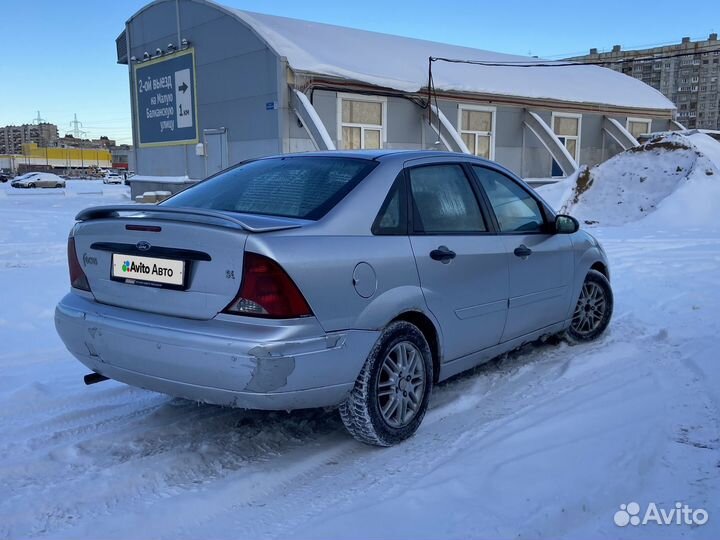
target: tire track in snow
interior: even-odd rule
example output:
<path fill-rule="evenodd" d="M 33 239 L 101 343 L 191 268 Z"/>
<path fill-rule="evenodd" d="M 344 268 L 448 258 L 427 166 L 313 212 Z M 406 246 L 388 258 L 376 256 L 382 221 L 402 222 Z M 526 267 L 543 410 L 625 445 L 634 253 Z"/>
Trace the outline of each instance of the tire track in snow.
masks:
<path fill-rule="evenodd" d="M 380 491 L 384 498 L 402 497 L 408 487 L 438 466 L 464 451 L 471 441 L 485 437 L 510 417 L 522 414 L 525 409 L 537 406 L 536 400 L 545 394 L 548 386 L 562 376 L 570 348 L 566 347 L 561 353 L 542 352 L 528 362 L 528 352 L 492 363 L 439 387 L 431 410 L 416 437 L 397 447 L 380 450 L 354 445 L 339 458 L 288 483 L 252 505 L 233 505 L 221 515 L 214 515 L 184 535 L 190 538 L 201 533 L 218 538 L 231 536 L 228 529 L 213 529 L 213 522 L 236 522 L 247 538 L 285 537 L 313 519 L 327 514 L 342 515 L 343 507 L 351 506 L 353 500 L 369 490 Z M 318 478 L 324 488 L 332 485 L 332 489 L 318 489 Z M 298 511 L 298 503 L 304 506 L 303 511 Z M 555 399 L 554 394 L 544 399 Z"/>
<path fill-rule="evenodd" d="M 197 490 L 198 484 L 207 483 L 239 470 L 249 463 L 271 460 L 295 448 L 310 444 L 317 438 L 329 440 L 325 444 L 344 438 L 342 427 L 333 413 L 303 412 L 290 417 L 277 413 L 253 413 L 192 404 L 176 400 L 182 404 L 173 406 L 174 401 L 155 394 L 147 393 L 148 398 L 135 402 L 142 391 L 119 393 L 115 388 L 113 398 L 97 408 L 74 410 L 72 421 L 65 426 L 57 414 L 30 425 L 41 432 L 28 440 L 25 448 L 13 446 L 4 448 L 18 457 L 0 466 L 8 506 L 21 501 L 28 490 L 39 489 L 58 502 L 50 509 L 37 506 L 26 516 L 16 516 L 15 521 L 36 524 L 47 514 L 55 517 L 41 527 L 13 529 L 14 533 L 33 534 L 63 527 L 97 512 L 108 512 L 113 508 L 132 506 L 138 498 L 146 502 L 154 497 L 162 498 L 165 491 Z M 132 481 L 126 486 L 113 486 L 110 502 L 94 496 L 89 500 L 73 501 L 61 494 L 82 492 L 82 486 L 100 476 L 125 476 L 127 467 L 155 471 L 140 483 Z M 194 459 L 186 455 L 204 451 L 212 456 L 208 459 Z M 179 461 L 184 461 L 184 471 L 178 472 Z M 243 426 L 238 430 L 232 428 L 239 423 Z M 355 445 L 347 440 L 342 446 Z M 36 463 L 28 469 L 28 460 Z M 431 411 L 427 421 L 433 422 Z M 64 408 L 61 416 L 69 413 Z"/>
<path fill-rule="evenodd" d="M 409 444 L 427 448 L 421 451 L 422 455 L 437 456 L 438 460 L 446 459 L 449 452 L 446 448 L 447 442 L 436 434 L 428 437 L 428 432 L 434 425 L 443 426 L 454 417 L 470 414 L 473 422 L 485 427 L 494 419 L 510 414 L 516 407 L 515 402 L 526 399 L 543 391 L 543 378 L 554 380 L 563 375 L 568 360 L 566 356 L 572 348 L 562 345 L 559 351 L 553 347 L 530 348 L 505 360 L 497 361 L 440 386 L 434 398 L 432 407 L 420 432 Z M 347 474 L 350 465 L 352 477 L 355 470 L 369 470 L 363 464 L 366 456 L 380 456 L 378 450 L 364 447 L 346 439 L 337 420 L 331 433 L 314 440 L 303 439 L 300 446 L 289 451 L 295 456 L 289 462 L 287 448 L 268 463 L 268 472 L 277 471 L 281 464 L 292 464 L 291 468 L 303 474 L 297 475 L 279 474 L 263 483 L 263 489 L 252 494 L 253 479 L 247 470 L 231 472 L 221 480 L 222 484 L 232 481 L 231 496 L 224 492 L 220 497 L 215 495 L 215 481 L 201 493 L 193 493 L 193 500 L 211 496 L 212 506 L 202 505 L 202 511 L 195 507 L 189 520 L 195 523 L 213 522 L 217 516 L 236 512 L 238 503 L 242 508 L 253 508 L 253 521 L 259 524 L 250 531 L 246 522 L 242 530 L 250 536 L 263 534 L 263 528 L 270 531 L 281 516 L 275 510 L 269 511 L 273 515 L 266 520 L 259 518 L 268 502 L 287 493 L 296 493 L 298 483 L 311 482 L 328 469 L 337 468 L 341 475 Z M 151 516 L 164 516 L 168 508 L 166 501 L 159 499 L 152 507 Z M 147 521 L 141 526 L 149 538 L 162 536 L 162 527 L 155 529 Z M 480 413 L 477 407 L 487 399 L 497 401 L 491 412 Z M 180 516 L 175 516 L 176 527 L 173 536 L 186 525 Z M 176 506 L 182 494 L 172 499 L 172 509 Z M 127 531 L 125 523 L 116 525 L 118 531 Z M 402 463 L 396 463 L 397 474 L 402 474 Z M 400 452 L 403 447 L 381 452 Z M 451 445 L 456 452 L 463 445 Z M 302 446 L 310 445 L 311 454 L 307 449 Z M 299 500 L 305 500 L 305 495 L 301 495 Z"/>

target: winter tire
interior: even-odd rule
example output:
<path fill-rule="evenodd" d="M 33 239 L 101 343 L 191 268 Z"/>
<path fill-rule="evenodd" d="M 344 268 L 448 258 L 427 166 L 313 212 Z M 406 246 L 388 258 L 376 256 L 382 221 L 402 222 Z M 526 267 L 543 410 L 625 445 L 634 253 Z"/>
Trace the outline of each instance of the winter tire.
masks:
<path fill-rule="evenodd" d="M 417 430 L 427 410 L 433 383 L 433 373 L 432 354 L 423 333 L 413 324 L 403 321 L 397 321 L 387 326 L 371 351 L 347 400 L 341 404 L 339 411 L 345 427 L 355 439 L 366 444 L 378 446 L 391 446 L 411 437 Z"/>
<path fill-rule="evenodd" d="M 611 287 L 606 277 L 598 271 L 590 270 L 585 279 L 575 308 L 572 317 L 572 322 L 566 333 L 570 340 L 580 342 L 591 341 L 599 337 L 608 327 L 613 312 L 613 296 Z"/>

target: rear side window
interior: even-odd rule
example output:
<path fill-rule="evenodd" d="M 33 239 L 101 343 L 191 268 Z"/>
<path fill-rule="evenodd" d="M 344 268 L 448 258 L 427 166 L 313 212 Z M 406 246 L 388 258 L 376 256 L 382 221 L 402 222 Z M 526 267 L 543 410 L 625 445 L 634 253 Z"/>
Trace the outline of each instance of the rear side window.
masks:
<path fill-rule="evenodd" d="M 179 207 L 192 207 L 226 211 L 317 220 L 321 218 L 355 187 L 376 166 L 375 162 L 363 159 L 328 157 L 313 157 L 307 156 L 264 159 L 248 163 L 224 172 L 184 191 L 164 202 L 162 206 Z"/>
<path fill-rule="evenodd" d="M 404 187 L 403 176 L 401 172 L 400 177 L 396 180 L 380 210 L 372 228 L 373 235 L 403 235 L 407 234 L 406 191 Z"/>
<path fill-rule="evenodd" d="M 486 232 L 487 228 L 476 197 L 465 173 L 460 165 L 448 164 L 442 165 L 422 166 L 410 169 L 409 173 L 413 204 L 413 227 L 415 232 L 435 234 L 440 233 L 465 233 Z"/>
<path fill-rule="evenodd" d="M 478 166 L 472 167 L 489 199 L 499 225 L 501 232 L 544 232 L 544 219 L 543 214 L 537 202 L 528 192 L 515 182 L 506 176 L 493 170 Z"/>

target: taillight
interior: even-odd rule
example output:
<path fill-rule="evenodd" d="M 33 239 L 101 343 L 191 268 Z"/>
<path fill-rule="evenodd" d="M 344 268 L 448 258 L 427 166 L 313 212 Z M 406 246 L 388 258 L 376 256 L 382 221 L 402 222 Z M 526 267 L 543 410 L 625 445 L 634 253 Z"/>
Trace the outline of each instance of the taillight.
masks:
<path fill-rule="evenodd" d="M 283 269 L 273 260 L 265 256 L 250 252 L 245 252 L 241 287 L 237 296 L 222 312 L 231 314 L 272 318 L 294 318 L 312 315 L 312 311 L 296 285 Z"/>
<path fill-rule="evenodd" d="M 91 291 L 87 278 L 81 266 L 77 256 L 75 245 L 75 239 L 71 235 L 68 239 L 67 253 L 68 251 L 68 262 L 71 287 L 86 291 Z"/>

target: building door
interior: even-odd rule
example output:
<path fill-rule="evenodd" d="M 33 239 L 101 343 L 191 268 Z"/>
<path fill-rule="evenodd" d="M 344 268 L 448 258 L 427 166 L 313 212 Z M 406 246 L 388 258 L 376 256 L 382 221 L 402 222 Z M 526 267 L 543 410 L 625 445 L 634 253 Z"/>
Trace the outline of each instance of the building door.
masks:
<path fill-rule="evenodd" d="M 225 128 L 220 128 L 216 129 L 204 129 L 205 152 L 206 172 L 206 176 L 210 176 L 228 167 L 227 132 Z"/>

